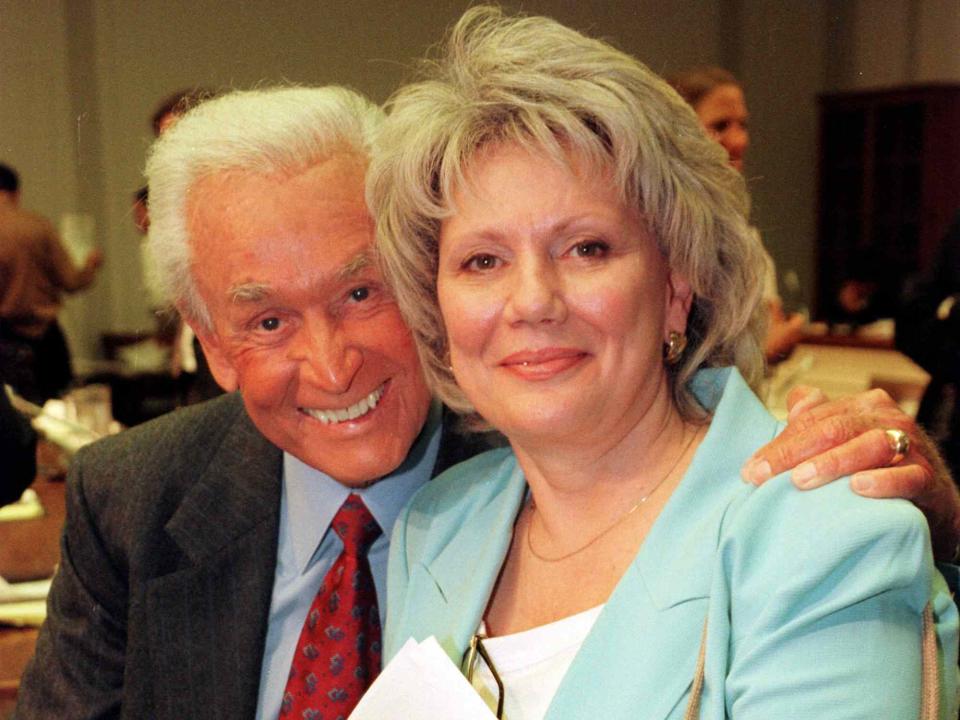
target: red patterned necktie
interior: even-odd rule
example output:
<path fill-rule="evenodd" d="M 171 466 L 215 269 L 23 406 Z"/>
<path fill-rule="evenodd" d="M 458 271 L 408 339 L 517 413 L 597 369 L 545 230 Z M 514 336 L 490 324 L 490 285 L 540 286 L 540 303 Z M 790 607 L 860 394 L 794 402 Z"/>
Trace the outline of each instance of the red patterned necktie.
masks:
<path fill-rule="evenodd" d="M 375 588 L 366 552 L 382 531 L 358 495 L 350 494 L 334 518 L 330 526 L 343 541 L 344 550 L 326 575 L 308 613 L 297 644 L 281 706 L 280 717 L 298 720 L 336 720 L 347 717 L 380 670 L 381 656 L 381 629 Z"/>

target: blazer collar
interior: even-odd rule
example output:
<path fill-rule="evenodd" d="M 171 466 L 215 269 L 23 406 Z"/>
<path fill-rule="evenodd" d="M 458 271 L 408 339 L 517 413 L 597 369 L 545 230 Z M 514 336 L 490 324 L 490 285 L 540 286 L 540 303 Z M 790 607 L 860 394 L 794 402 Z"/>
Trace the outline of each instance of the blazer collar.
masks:
<path fill-rule="evenodd" d="M 706 597 L 709 593 L 711 579 L 710 572 L 726 511 L 733 497 L 750 491 L 751 487 L 740 480 L 740 468 L 758 447 L 772 439 L 779 430 L 779 425 L 749 388 L 739 373 L 733 369 L 709 369 L 698 372 L 692 384 L 694 392 L 703 405 L 712 411 L 713 416 L 710 428 L 697 450 L 682 481 L 659 516 L 636 558 L 634 566 L 643 577 L 651 600 L 657 608 L 664 609 L 693 598 Z"/>
<path fill-rule="evenodd" d="M 714 413 L 711 428 L 698 448 L 684 478 L 653 526 L 629 572 L 639 573 L 648 589 L 647 593 L 657 608 L 666 608 L 709 593 L 709 572 L 729 496 L 750 489 L 739 480 L 739 468 L 758 446 L 772 439 L 780 428 L 734 369 L 700 370 L 693 383 L 695 394 Z M 465 522 L 452 524 L 456 530 L 441 553 L 429 563 L 429 571 L 443 596 L 461 598 L 463 587 L 491 586 L 489 575 L 495 580 L 510 543 L 513 525 L 526 491 L 525 479 L 512 454 L 507 455 L 490 481 L 471 485 L 475 509 Z M 451 508 L 451 517 L 463 509 Z M 435 508 L 436 513 L 443 514 L 444 508 Z"/>

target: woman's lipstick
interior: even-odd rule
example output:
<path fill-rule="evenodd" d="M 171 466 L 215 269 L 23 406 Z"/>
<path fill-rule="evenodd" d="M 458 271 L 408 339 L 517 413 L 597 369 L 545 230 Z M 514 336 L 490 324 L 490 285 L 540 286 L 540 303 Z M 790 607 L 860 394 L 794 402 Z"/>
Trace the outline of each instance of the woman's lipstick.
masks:
<path fill-rule="evenodd" d="M 552 347 L 535 350 L 525 350 L 513 353 L 502 359 L 499 364 L 504 369 L 526 380 L 544 380 L 549 379 L 577 365 L 587 357 L 587 353 L 579 349 L 571 348 Z"/>

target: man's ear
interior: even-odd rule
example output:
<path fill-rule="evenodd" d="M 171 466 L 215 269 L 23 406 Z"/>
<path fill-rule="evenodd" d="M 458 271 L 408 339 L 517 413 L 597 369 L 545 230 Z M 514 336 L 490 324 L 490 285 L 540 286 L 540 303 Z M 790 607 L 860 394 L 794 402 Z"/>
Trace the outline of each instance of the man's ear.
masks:
<path fill-rule="evenodd" d="M 688 316 L 692 305 L 693 297 L 692 288 L 686 277 L 675 271 L 671 270 L 668 276 L 666 292 L 666 299 L 664 325 L 665 332 L 677 332 L 681 334 L 685 334 Z"/>
<path fill-rule="evenodd" d="M 238 376 L 231 357 L 224 349 L 219 336 L 216 331 L 208 328 L 201 322 L 189 319 L 187 315 L 181 313 L 181 317 L 192 329 L 201 345 L 211 372 L 218 385 L 227 392 L 232 392 L 239 389 Z"/>

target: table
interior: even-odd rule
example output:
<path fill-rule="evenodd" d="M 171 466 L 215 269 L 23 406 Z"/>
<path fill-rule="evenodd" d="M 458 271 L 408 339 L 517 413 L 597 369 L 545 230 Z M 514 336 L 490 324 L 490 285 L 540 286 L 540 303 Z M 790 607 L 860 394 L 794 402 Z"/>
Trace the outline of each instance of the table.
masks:
<path fill-rule="evenodd" d="M 44 516 L 33 519 L 0 523 L 0 574 L 10 582 L 41 579 L 52 576 L 59 559 L 59 541 L 65 515 L 64 482 L 57 480 L 41 479 L 35 481 L 31 487 L 38 495 L 45 511 Z"/>
<path fill-rule="evenodd" d="M 831 398 L 837 398 L 875 388 L 885 389 L 908 415 L 915 416 L 924 390 L 929 381 L 929 375 L 902 353 L 878 343 L 854 342 L 838 339 L 830 343 L 821 338 L 800 342 L 789 359 L 775 367 L 772 375 L 765 385 L 765 402 L 773 414 L 781 419 L 786 417 L 786 393 L 796 384 L 805 384 L 820 388 Z"/>
<path fill-rule="evenodd" d="M 63 480 L 38 478 L 32 485 L 46 511 L 43 517 L 27 520 L 0 523 L 0 574 L 10 581 L 20 581 L 48 577 L 52 575 L 59 560 L 59 540 L 65 516 L 65 491 Z M 33 653 L 38 634 L 37 628 L 17 628 L 0 626 L 0 718 L 8 718 L 12 712 L 22 672 Z"/>

